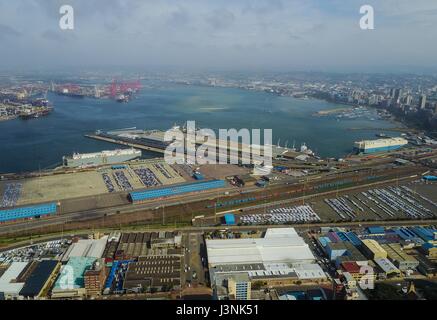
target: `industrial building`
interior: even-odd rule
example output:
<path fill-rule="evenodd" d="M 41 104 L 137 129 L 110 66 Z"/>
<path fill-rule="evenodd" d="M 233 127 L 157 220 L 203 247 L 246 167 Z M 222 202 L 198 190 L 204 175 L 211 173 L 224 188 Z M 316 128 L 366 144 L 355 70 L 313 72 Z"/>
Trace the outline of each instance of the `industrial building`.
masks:
<path fill-rule="evenodd" d="M 69 259 L 68 263 L 61 268 L 60 275 L 53 288 L 51 297 L 55 299 L 56 298 L 81 298 L 85 297 L 86 293 L 84 281 L 84 275 L 87 270 L 91 269 L 93 265 L 97 258 L 92 257 L 82 256 L 74 256 Z"/>
<path fill-rule="evenodd" d="M 437 240 L 437 230 L 432 229 L 419 226 L 415 226 L 417 227 L 413 227 L 410 229 L 422 239 L 426 242 L 432 242 L 436 240 Z"/>
<path fill-rule="evenodd" d="M 394 265 L 402 271 L 411 270 L 415 269 L 419 265 L 419 261 L 412 256 L 408 254 L 402 249 L 400 244 L 382 244 L 381 246 L 387 253 L 388 258 L 394 263 Z"/>
<path fill-rule="evenodd" d="M 234 287 L 229 288 L 229 280 L 246 285 L 247 280 L 241 281 L 242 277 L 249 279 L 252 284 L 256 282 L 266 286 L 284 286 L 299 283 L 321 283 L 326 281 L 327 277 L 319 265 L 314 263 L 315 259 L 309 247 L 293 228 L 275 228 L 267 230 L 263 238 L 223 239 L 206 240 L 210 277 L 215 296 L 220 299 L 233 296 L 237 298 L 233 293 Z M 243 297 L 241 291 L 238 297 Z"/>
<path fill-rule="evenodd" d="M 9 300 L 14 300 L 19 298 L 19 294 L 22 289 L 24 285 L 24 282 L 17 282 L 17 279 L 24 270 L 28 266 L 28 262 L 13 262 L 3 274 L 0 278 L 0 292 L 4 298 L 4 299 Z"/>
<path fill-rule="evenodd" d="M 376 258 L 374 261 L 376 262 L 377 266 L 381 269 L 383 273 L 385 278 L 395 277 L 399 277 L 401 276 L 401 272 L 389 259 L 385 258 Z"/>
<path fill-rule="evenodd" d="M 182 236 L 180 232 L 144 232 L 140 233 L 123 233 L 120 238 L 117 248 L 112 257 L 105 256 L 106 259 L 126 260 L 148 255 L 165 254 L 176 254 L 180 252 Z"/>
<path fill-rule="evenodd" d="M 229 214 L 225 214 L 223 218 L 224 218 L 224 223 L 227 225 L 234 225 L 236 224 L 235 215 L 233 214 L 227 213 Z"/>
<path fill-rule="evenodd" d="M 62 261 L 64 263 L 75 257 L 87 257 L 96 259 L 102 257 L 109 236 L 105 236 L 100 239 L 94 240 L 96 239 L 81 239 L 71 245 L 63 256 Z"/>
<path fill-rule="evenodd" d="M 225 187 L 225 180 L 212 180 L 210 181 L 202 181 L 194 183 L 182 184 L 166 187 L 154 188 L 149 190 L 130 192 L 130 198 L 133 203 L 140 203 L 149 200 L 162 198 L 179 195 L 188 193 L 199 192 Z"/>
<path fill-rule="evenodd" d="M 22 289 L 19 294 L 21 296 L 26 299 L 40 299 L 46 297 L 49 289 L 50 289 L 54 282 L 58 273 L 61 264 L 57 261 L 51 260 L 44 260 L 39 262 L 35 262 L 31 267 L 32 268 Z"/>
<path fill-rule="evenodd" d="M 437 259 L 437 245 L 432 243 L 427 242 L 429 243 L 424 243 L 421 247 L 421 251 L 425 254 L 428 259 L 433 260 Z"/>
<path fill-rule="evenodd" d="M 44 204 L 32 206 L 23 207 L 19 207 L 11 209 L 4 210 L 0 210 L 0 223 L 2 223 L 24 219 L 36 218 L 56 214 L 57 210 L 57 203 L 50 203 L 48 204 Z"/>
<path fill-rule="evenodd" d="M 181 284 L 181 256 L 175 255 L 173 256 L 168 255 L 164 256 L 152 256 L 140 257 L 138 261 L 129 263 L 122 288 L 128 292 L 148 292 L 153 290 L 166 291 L 174 289 L 179 289 Z"/>
<path fill-rule="evenodd" d="M 387 253 L 376 240 L 370 239 L 366 239 L 362 241 L 363 245 L 362 247 L 365 253 L 371 260 L 387 258 Z"/>
<path fill-rule="evenodd" d="M 206 240 L 208 261 L 211 266 L 219 265 L 234 264 L 274 263 L 310 263 L 314 261 L 314 257 L 308 246 L 304 241 L 297 233 L 294 228 L 275 228 L 266 230 L 265 238 L 259 238 L 253 239 L 249 238 L 241 239 L 222 239 Z"/>

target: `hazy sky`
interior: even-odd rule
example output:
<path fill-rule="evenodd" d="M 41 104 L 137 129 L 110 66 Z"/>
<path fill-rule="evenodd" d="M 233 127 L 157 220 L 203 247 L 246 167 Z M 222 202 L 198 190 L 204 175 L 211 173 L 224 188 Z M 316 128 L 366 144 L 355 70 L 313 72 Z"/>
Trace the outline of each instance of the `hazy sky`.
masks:
<path fill-rule="evenodd" d="M 437 67 L 437 0 L 95 0 L 0 0 L 0 68 L 31 67 L 45 68 L 52 66 L 183 66 L 187 68 L 241 69 L 312 70 L 323 70 L 392 71 L 399 67 Z M 59 9 L 63 3 L 72 5 L 75 10 L 75 30 L 64 31 L 59 28 Z M 375 30 L 362 31 L 359 27 L 360 5 L 371 4 L 375 10 Z"/>

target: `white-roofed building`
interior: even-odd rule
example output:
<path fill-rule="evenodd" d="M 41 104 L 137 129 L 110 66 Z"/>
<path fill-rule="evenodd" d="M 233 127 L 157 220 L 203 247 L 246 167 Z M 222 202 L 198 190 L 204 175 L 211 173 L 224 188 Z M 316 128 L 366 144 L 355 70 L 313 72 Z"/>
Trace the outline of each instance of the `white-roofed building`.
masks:
<path fill-rule="evenodd" d="M 24 281 L 20 283 L 16 282 L 16 278 L 21 274 L 28 264 L 27 262 L 13 262 L 9 267 L 4 273 L 0 279 L 0 292 L 3 293 L 5 300 L 15 299 L 19 297 L 19 294 L 24 285 Z"/>
<path fill-rule="evenodd" d="M 315 259 L 309 247 L 304 241 L 296 232 L 294 228 L 277 228 L 273 229 L 268 229 L 264 238 L 246 239 L 230 239 L 206 240 L 208 259 L 210 265 L 233 264 L 268 263 L 284 262 L 291 263 L 311 263 Z"/>
<path fill-rule="evenodd" d="M 376 259 L 374 260 L 378 266 L 379 267 L 381 268 L 386 277 L 395 276 L 399 276 L 401 275 L 401 271 L 388 259 L 386 258 L 382 258 L 380 259 Z"/>
<path fill-rule="evenodd" d="M 302 282 L 320 283 L 327 279 L 326 275 L 320 266 L 314 263 L 315 258 L 305 241 L 299 236 L 294 228 L 273 228 L 266 231 L 264 238 L 242 239 L 230 239 L 206 240 L 207 250 L 211 282 L 216 293 L 222 289 L 228 278 L 241 273 L 247 274 L 252 282 L 262 281 L 268 283 L 273 286 L 279 286 Z"/>
<path fill-rule="evenodd" d="M 97 258 L 101 258 L 103 254 L 108 238 L 108 236 L 105 236 L 97 240 L 91 239 L 82 239 L 77 242 L 72 244 L 67 251 L 64 256 L 62 260 L 64 262 L 68 261 L 72 257 L 84 257 Z"/>

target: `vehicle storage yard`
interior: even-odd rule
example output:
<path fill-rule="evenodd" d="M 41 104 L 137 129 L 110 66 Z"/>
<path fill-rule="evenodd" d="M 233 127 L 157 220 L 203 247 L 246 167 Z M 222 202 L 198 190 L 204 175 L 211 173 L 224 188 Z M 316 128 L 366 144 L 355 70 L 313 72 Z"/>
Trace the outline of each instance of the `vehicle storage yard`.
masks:
<path fill-rule="evenodd" d="M 378 187 L 366 190 L 335 194 L 326 198 L 318 197 L 305 201 L 300 200 L 288 205 L 272 206 L 260 205 L 251 210 L 244 210 L 242 214 L 237 216 L 237 222 L 246 225 L 307 223 L 337 221 L 393 220 L 398 219 L 425 219 L 435 217 L 437 213 L 437 195 L 435 191 L 436 185 L 419 182 L 406 184 Z"/>
<path fill-rule="evenodd" d="M 1 207 L 6 207 L 36 203 L 91 196 L 110 193 L 157 186 L 181 183 L 185 181 L 179 173 L 162 160 L 158 160 L 152 159 L 121 166 L 110 166 L 78 172 L 43 176 L 17 181 L 0 182 Z"/>
<path fill-rule="evenodd" d="M 434 217 L 437 213 L 437 209 L 436 194 L 431 191 L 437 187 L 435 185 L 417 184 L 405 184 L 407 185 L 380 187 L 356 193 L 350 193 L 343 195 L 323 199 L 314 203 L 313 207 L 316 212 L 320 214 L 322 218 L 338 221 L 345 220 L 378 220 L 401 219 L 424 219 Z"/>
<path fill-rule="evenodd" d="M 314 211 L 309 205 L 304 205 L 300 206 L 279 208 L 269 210 L 269 213 L 264 214 L 242 215 L 240 218 L 240 222 L 243 224 L 247 224 L 251 225 L 258 224 L 284 224 L 296 222 L 304 222 L 321 221 L 320 217 Z"/>

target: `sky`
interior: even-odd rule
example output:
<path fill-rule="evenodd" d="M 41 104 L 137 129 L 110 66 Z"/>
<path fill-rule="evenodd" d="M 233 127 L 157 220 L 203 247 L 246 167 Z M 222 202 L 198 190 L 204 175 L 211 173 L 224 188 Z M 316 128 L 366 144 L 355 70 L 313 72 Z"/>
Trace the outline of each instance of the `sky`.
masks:
<path fill-rule="evenodd" d="M 0 68 L 39 68 L 113 66 L 176 67 L 174 68 L 216 70 L 341 71 L 380 72 L 437 70 L 437 0 L 192 0 L 0 0 Z M 372 5 L 375 12 L 375 30 L 361 30 L 359 26 L 361 5 Z M 61 30 L 59 26 L 60 15 L 59 10 L 63 4 L 71 5 L 74 10 L 75 30 Z"/>

